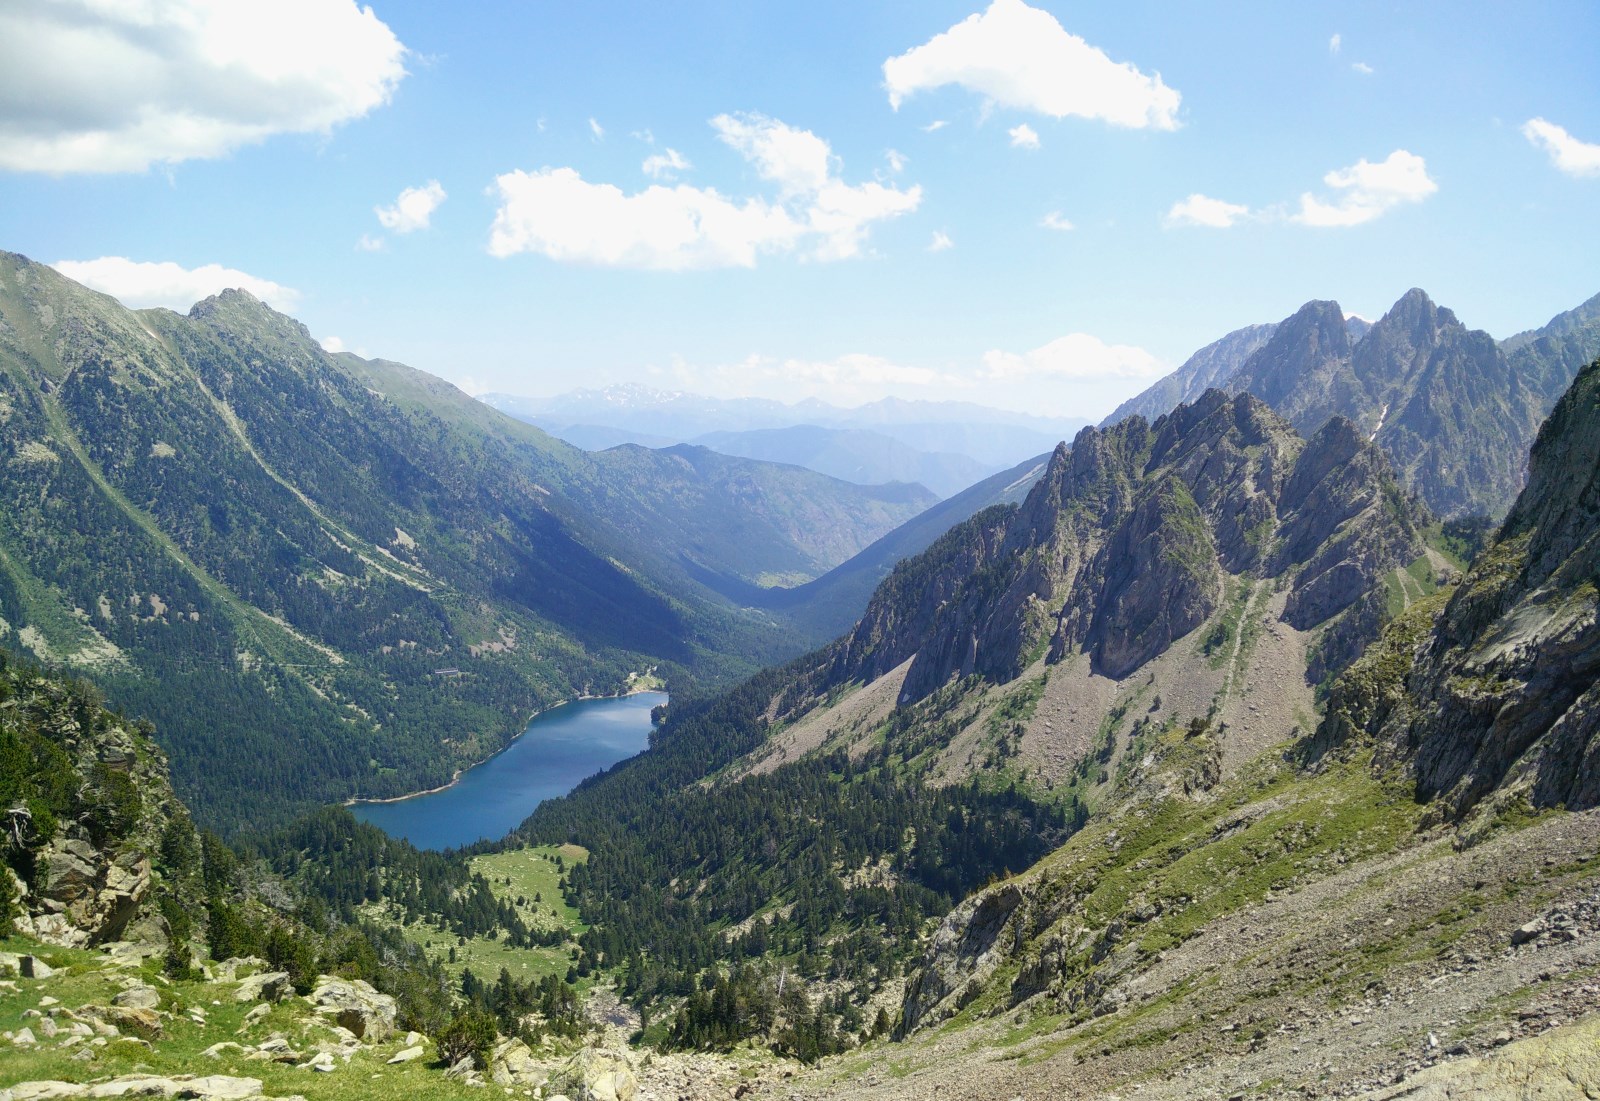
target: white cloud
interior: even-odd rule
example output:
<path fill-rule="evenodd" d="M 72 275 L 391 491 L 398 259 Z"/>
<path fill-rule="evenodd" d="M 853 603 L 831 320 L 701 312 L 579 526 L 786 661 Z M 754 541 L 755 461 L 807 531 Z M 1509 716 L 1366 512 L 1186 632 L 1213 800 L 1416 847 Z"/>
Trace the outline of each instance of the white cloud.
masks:
<path fill-rule="evenodd" d="M 1040 148 L 1040 139 L 1036 131 L 1026 123 L 1021 123 L 1008 131 L 1013 147 L 1035 150 Z"/>
<path fill-rule="evenodd" d="M 337 354 L 345 351 L 345 345 L 342 339 L 337 336 L 329 336 L 321 339 L 320 344 L 323 350 L 331 354 Z"/>
<path fill-rule="evenodd" d="M 994 349 L 983 356 L 983 373 L 987 378 L 1001 381 L 1046 377 L 1077 380 L 1138 379 L 1156 377 L 1166 372 L 1165 366 L 1148 351 L 1132 345 L 1109 345 L 1087 333 L 1071 333 L 1021 355 Z"/>
<path fill-rule="evenodd" d="M 751 162 L 762 179 L 779 184 L 786 196 L 820 191 L 831 178 L 831 151 L 828 143 L 810 131 L 796 129 L 758 114 L 736 116 L 724 114 L 711 119 L 711 124 L 722 140 Z"/>
<path fill-rule="evenodd" d="M 1349 227 L 1372 221 L 1397 205 L 1421 201 L 1437 191 L 1437 184 L 1428 176 L 1424 159 L 1405 150 L 1395 150 L 1384 160 L 1374 164 L 1363 159 L 1353 166 L 1328 172 L 1323 182 L 1338 193 L 1333 202 L 1327 202 L 1310 193 L 1303 194 L 1300 201 L 1300 211 L 1291 220 L 1313 227 Z"/>
<path fill-rule="evenodd" d="M 408 187 L 401 191 L 394 204 L 387 207 L 375 207 L 374 211 L 381 224 L 387 229 L 397 234 L 404 234 L 428 228 L 432 214 L 448 197 L 438 180 L 431 180 L 421 187 Z"/>
<path fill-rule="evenodd" d="M 927 248 L 928 252 L 941 252 L 954 247 L 954 242 L 945 232 L 935 230 Z"/>
<path fill-rule="evenodd" d="M 909 159 L 897 150 L 891 148 L 885 153 L 885 158 L 891 173 L 896 174 L 903 172 Z"/>
<path fill-rule="evenodd" d="M 1600 145 L 1579 140 L 1562 127 L 1541 118 L 1533 118 L 1523 125 L 1522 133 L 1530 142 L 1547 153 L 1555 167 L 1562 172 L 1573 177 L 1600 177 Z"/>
<path fill-rule="evenodd" d="M 358 239 L 356 246 L 357 251 L 374 252 L 382 251 L 385 247 L 385 240 L 380 236 L 364 234 Z"/>
<path fill-rule="evenodd" d="M 921 127 L 924 133 L 932 133 L 945 128 L 948 124 L 947 120 L 939 119 Z"/>
<path fill-rule="evenodd" d="M 1372 221 L 1398 205 L 1423 201 L 1438 190 L 1437 183 L 1428 176 L 1424 159 L 1405 150 L 1397 150 L 1376 164 L 1363 159 L 1351 167 L 1333 170 L 1324 176 L 1324 183 L 1336 193 L 1328 200 L 1308 192 L 1301 195 L 1298 213 L 1289 213 L 1281 206 L 1252 211 L 1248 207 L 1196 193 L 1174 204 L 1163 217 L 1165 227 L 1198 226 L 1225 229 L 1246 220 L 1287 221 L 1318 228 L 1350 227 Z"/>
<path fill-rule="evenodd" d="M 142 171 L 153 163 L 217 157 L 283 133 L 324 133 L 388 103 L 404 74 L 405 47 L 374 13 L 350 0 L 80 0 L 76 2 L 0 5 L 0 169 L 57 173 Z"/>
<path fill-rule="evenodd" d="M 737 363 L 702 367 L 675 358 L 668 373 L 676 386 L 731 395 L 771 395 L 788 402 L 816 397 L 845 407 L 916 389 L 931 396 L 972 389 L 972 379 L 931 368 L 898 364 L 882 356 L 852 352 L 829 360 L 818 360 L 752 355 Z"/>
<path fill-rule="evenodd" d="M 603 140 L 605 136 L 605 128 L 592 116 L 588 118 L 588 125 L 595 140 Z"/>
<path fill-rule="evenodd" d="M 1372 75 L 1375 71 L 1373 67 L 1366 63 L 1361 61 L 1357 61 L 1351 64 L 1352 70 L 1361 75 Z"/>
<path fill-rule="evenodd" d="M 1249 209 L 1245 206 L 1195 193 L 1173 205 L 1163 218 L 1163 224 L 1168 227 L 1196 226 L 1214 228 L 1229 228 L 1249 216 Z"/>
<path fill-rule="evenodd" d="M 1340 53 L 1342 45 L 1342 35 L 1339 33 L 1334 33 L 1329 40 L 1328 47 L 1329 53 L 1336 56 Z"/>
<path fill-rule="evenodd" d="M 675 149 L 667 148 L 664 153 L 650 155 L 642 162 L 642 170 L 650 177 L 660 179 L 674 179 L 677 173 L 689 170 L 693 165 Z"/>
<path fill-rule="evenodd" d="M 136 262 L 126 258 L 113 256 L 83 261 L 60 260 L 51 266 L 66 276 L 93 289 L 112 295 L 129 308 L 140 309 L 160 306 L 185 313 L 195 302 L 229 288 L 242 288 L 279 311 L 289 311 L 299 299 L 299 292 L 283 285 L 213 263 L 189 270 L 173 262 Z"/>
<path fill-rule="evenodd" d="M 1176 129 L 1180 94 L 1163 83 L 1159 75 L 1148 76 L 1130 64 L 1113 62 L 1104 52 L 1065 30 L 1053 15 L 1016 0 L 994 0 L 985 12 L 973 15 L 925 43 L 882 64 L 891 107 L 896 109 L 911 95 L 955 83 L 1002 106 L 1028 110 L 1058 118 L 1072 116 L 1097 119 L 1122 127 Z"/>
<path fill-rule="evenodd" d="M 1072 231 L 1077 227 L 1059 211 L 1051 211 L 1044 216 L 1040 223 L 1042 227 L 1057 231 L 1064 232 Z"/>
<path fill-rule="evenodd" d="M 858 256 L 872 223 L 912 211 L 920 204 L 921 188 L 900 189 L 873 182 L 849 186 L 834 174 L 832 152 L 826 140 L 760 115 L 718 116 L 710 121 L 720 138 L 749 161 L 761 179 L 778 187 L 779 197 L 729 198 L 710 188 L 652 186 L 631 196 L 613 185 L 586 182 L 573 168 L 544 168 L 535 172 L 515 171 L 498 176 L 495 185 L 500 204 L 491 232 L 489 252 L 500 257 L 531 251 L 561 261 L 619 267 L 672 270 L 754 266 L 761 255 L 803 251 L 806 258 L 825 261 Z"/>

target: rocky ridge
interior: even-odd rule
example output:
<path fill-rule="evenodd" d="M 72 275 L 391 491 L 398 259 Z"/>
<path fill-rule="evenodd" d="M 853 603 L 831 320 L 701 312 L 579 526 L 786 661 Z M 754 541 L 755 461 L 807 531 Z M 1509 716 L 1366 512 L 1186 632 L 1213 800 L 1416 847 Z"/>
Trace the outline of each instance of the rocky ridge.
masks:
<path fill-rule="evenodd" d="M 1180 369 L 1125 404 L 1105 422 L 1108 426 L 1136 411 L 1151 417 L 1173 406 L 1198 376 L 1236 393 L 1245 391 L 1265 400 L 1304 434 L 1312 435 L 1331 417 L 1344 416 L 1388 455 L 1400 479 L 1439 516 L 1449 518 L 1475 513 L 1502 516 L 1523 485 L 1523 459 L 1539 424 L 1580 368 L 1600 351 L 1600 305 L 1594 300 L 1556 317 L 1544 327 L 1497 343 L 1485 332 L 1470 329 L 1416 288 L 1404 294 L 1376 324 L 1346 317 L 1335 301 L 1312 301 L 1275 326 L 1242 330 L 1201 351 Z M 1267 333 L 1247 355 L 1223 353 L 1248 346 L 1241 338 L 1261 328 Z"/>
<path fill-rule="evenodd" d="M 1057 451 L 1043 477 L 1016 511 L 989 510 L 948 534 L 920 559 L 903 564 L 882 586 L 855 629 L 826 653 L 826 683 L 871 682 L 910 660 L 899 701 L 917 701 L 956 676 L 1009 681 L 1045 651 L 1051 664 L 1083 652 L 1095 672 L 1118 681 L 1131 675 L 1217 613 L 1231 588 L 1244 578 L 1284 592 L 1283 621 L 1298 629 L 1320 629 L 1324 642 L 1310 672 L 1314 680 L 1347 663 L 1376 632 L 1384 609 L 1381 577 L 1423 556 L 1418 513 L 1396 488 L 1382 458 L 1345 420 L 1332 421 L 1307 442 L 1257 398 L 1211 392 L 1150 424 L 1137 416 L 1107 430 L 1088 429 Z"/>

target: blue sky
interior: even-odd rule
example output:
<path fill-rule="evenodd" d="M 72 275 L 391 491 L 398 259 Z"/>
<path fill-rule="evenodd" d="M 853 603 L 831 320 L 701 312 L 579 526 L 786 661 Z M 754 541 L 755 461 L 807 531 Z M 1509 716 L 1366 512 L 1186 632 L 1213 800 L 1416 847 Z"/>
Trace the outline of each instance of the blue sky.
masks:
<path fill-rule="evenodd" d="M 1246 4 L 947 2 L 763 4 L 475 3 L 199 0 L 37 0 L 0 11 L 0 246 L 52 263 L 137 305 L 158 301 L 179 308 L 223 282 L 245 282 L 348 350 L 405 361 L 477 390 L 539 394 L 613 382 L 795 399 L 954 398 L 1054 414 L 1096 417 L 1216 336 L 1324 297 L 1373 318 L 1413 285 L 1498 337 L 1538 324 L 1600 290 L 1600 6 L 1593 4 Z"/>

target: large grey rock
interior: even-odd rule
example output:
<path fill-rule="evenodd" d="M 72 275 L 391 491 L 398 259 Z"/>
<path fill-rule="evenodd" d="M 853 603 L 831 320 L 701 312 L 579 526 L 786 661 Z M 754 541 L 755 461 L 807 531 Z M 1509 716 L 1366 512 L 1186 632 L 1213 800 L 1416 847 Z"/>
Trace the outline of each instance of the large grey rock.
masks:
<path fill-rule="evenodd" d="M 316 1013 L 327 1017 L 365 1042 L 374 1043 L 387 1039 L 394 1031 L 397 1005 L 393 997 L 380 993 L 363 980 L 345 980 L 322 975 L 313 991 L 307 998 Z"/>
<path fill-rule="evenodd" d="M 122 991 L 113 997 L 112 1004 L 116 1006 L 147 1009 L 155 1009 L 159 1007 L 160 1001 L 160 993 L 153 987 L 141 984 Z"/>
<path fill-rule="evenodd" d="M 621 1052 L 586 1047 L 576 1053 L 550 1076 L 546 1088 L 566 1095 L 574 1101 L 633 1101 L 639 1095 L 639 1086 L 631 1061 Z"/>
<path fill-rule="evenodd" d="M 496 1084 L 503 1086 L 533 1086 L 542 1084 L 546 1076 L 527 1044 L 520 1039 L 512 1038 L 501 1042 L 493 1048 L 489 1062 L 490 1079 Z M 422 1049 L 417 1047 L 406 1050 L 420 1053 Z"/>
<path fill-rule="evenodd" d="M 288 973 L 279 971 L 252 975 L 240 980 L 234 994 L 235 1002 L 275 1002 L 287 999 L 294 993 L 293 986 Z"/>

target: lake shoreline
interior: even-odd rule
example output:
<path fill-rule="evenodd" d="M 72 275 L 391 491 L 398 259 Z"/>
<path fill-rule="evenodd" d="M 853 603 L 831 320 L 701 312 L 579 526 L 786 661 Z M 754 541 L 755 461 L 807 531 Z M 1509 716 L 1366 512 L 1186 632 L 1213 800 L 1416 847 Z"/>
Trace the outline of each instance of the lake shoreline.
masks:
<path fill-rule="evenodd" d="M 341 802 L 341 806 L 373 805 L 394 804 L 450 790 L 459 783 L 464 773 L 484 764 L 510 749 L 525 734 L 532 723 L 541 716 L 578 702 L 611 699 L 622 699 L 641 694 L 654 693 L 666 694 L 666 689 L 659 687 L 636 687 L 620 693 L 595 695 L 585 694 L 561 700 L 545 708 L 533 712 L 523 723 L 520 730 L 503 746 L 488 757 L 468 765 L 455 769 L 450 781 L 437 786 L 391 797 L 352 797 Z"/>

